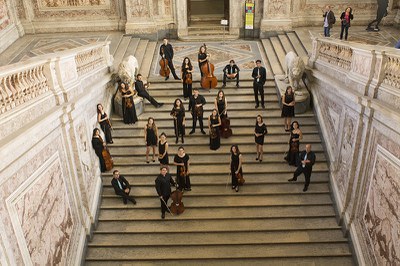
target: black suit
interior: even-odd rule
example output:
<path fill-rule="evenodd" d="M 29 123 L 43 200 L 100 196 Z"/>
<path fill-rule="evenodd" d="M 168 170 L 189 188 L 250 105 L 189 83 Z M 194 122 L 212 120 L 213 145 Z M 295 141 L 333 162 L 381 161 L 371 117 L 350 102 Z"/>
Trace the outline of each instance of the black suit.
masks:
<path fill-rule="evenodd" d="M 168 60 L 168 66 L 170 69 L 175 79 L 179 79 L 179 78 L 176 74 L 175 69 L 173 64 L 173 60 L 174 52 L 171 44 L 167 43 L 167 45 L 163 44 L 160 47 L 160 53 L 159 51 L 160 56 L 163 56 L 164 54 L 164 58 Z"/>
<path fill-rule="evenodd" d="M 143 83 L 144 82 L 140 80 L 136 80 L 135 84 L 135 88 L 139 96 L 148 100 L 153 106 L 158 107 L 160 104 L 151 96 L 149 94 L 145 88 Z"/>
<path fill-rule="evenodd" d="M 223 76 L 223 85 L 226 85 L 227 74 L 232 74 L 237 73 L 236 77 L 236 85 L 239 85 L 239 73 L 240 69 L 239 68 L 235 63 L 232 67 L 229 63 L 228 66 L 227 64 L 223 70 L 224 75 Z"/>
<path fill-rule="evenodd" d="M 111 181 L 111 183 L 114 189 L 116 195 L 122 196 L 124 204 L 128 204 L 127 203 L 128 200 L 136 204 L 136 202 L 133 196 L 129 196 L 130 190 L 131 192 L 131 187 L 129 183 L 123 176 L 119 176 L 119 178 L 113 178 Z M 126 194 L 125 189 L 129 189 L 129 190 Z"/>
<path fill-rule="evenodd" d="M 201 131 L 204 131 L 203 126 L 203 112 L 201 112 L 201 116 L 198 116 L 195 111 L 195 106 L 198 104 L 202 104 L 203 107 L 206 103 L 206 102 L 205 98 L 201 95 L 198 95 L 198 97 L 196 99 L 193 94 L 189 99 L 189 111 L 191 111 L 193 122 L 192 127 L 192 131 L 195 131 L 196 126 L 197 122 L 197 118 L 199 121 Z"/>
<path fill-rule="evenodd" d="M 257 68 L 259 67 L 256 67 L 253 69 L 252 76 L 254 80 L 253 82 L 253 86 L 255 101 L 257 106 L 259 106 L 258 93 L 261 95 L 261 104 L 263 107 L 265 106 L 264 101 L 264 89 L 263 87 L 266 81 L 266 69 L 263 67 Z M 258 80 L 257 76 L 259 75 L 261 76 Z"/>
<path fill-rule="evenodd" d="M 310 179 L 312 171 L 312 168 L 315 162 L 316 158 L 315 153 L 311 151 L 307 154 L 307 152 L 306 151 L 302 151 L 300 155 L 300 161 L 298 166 L 293 176 L 293 180 L 296 181 L 298 176 L 302 173 L 304 173 L 305 179 L 305 184 L 304 188 L 307 189 L 310 183 Z M 306 160 L 309 160 L 310 162 L 305 164 L 304 167 L 301 162 L 301 161 L 305 160 L 306 154 L 307 156 Z"/>
<path fill-rule="evenodd" d="M 161 211 L 164 215 L 167 210 L 166 204 L 168 203 L 168 200 L 171 194 L 171 185 L 176 185 L 175 181 L 173 179 L 169 173 L 168 173 L 164 176 L 160 173 L 155 180 L 155 186 L 157 193 L 159 197 L 162 196 L 165 202 L 165 204 L 160 198 L 161 206 Z"/>

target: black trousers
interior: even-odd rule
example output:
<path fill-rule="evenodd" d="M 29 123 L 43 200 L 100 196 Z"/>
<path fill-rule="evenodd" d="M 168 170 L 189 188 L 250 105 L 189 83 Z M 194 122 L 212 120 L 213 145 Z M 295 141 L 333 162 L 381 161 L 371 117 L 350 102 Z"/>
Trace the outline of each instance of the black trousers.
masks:
<path fill-rule="evenodd" d="M 149 93 L 145 91 L 145 92 L 138 93 L 139 96 L 148 100 L 153 106 L 157 107 L 159 104 L 153 97 L 148 94 Z"/>
<path fill-rule="evenodd" d="M 341 28 L 340 39 L 343 39 L 343 33 L 345 33 L 345 40 L 347 40 L 348 36 L 348 32 L 349 26 L 347 25 L 343 25 L 342 23 Z"/>
<path fill-rule="evenodd" d="M 196 125 L 197 124 L 197 120 L 199 120 L 199 123 L 201 131 L 204 131 L 203 126 L 203 116 L 199 117 L 197 115 L 193 115 L 192 113 L 193 126 L 192 124 L 192 131 L 195 131 Z"/>
<path fill-rule="evenodd" d="M 189 84 L 183 83 L 183 94 L 184 98 L 188 98 L 188 97 L 192 96 L 192 84 Z"/>
<path fill-rule="evenodd" d="M 175 69 L 173 64 L 172 59 L 167 59 L 168 61 L 168 67 L 169 67 L 174 78 L 176 79 L 180 78 L 176 75 Z"/>
<path fill-rule="evenodd" d="M 165 204 L 160 198 L 161 206 L 161 210 L 162 214 L 165 214 L 166 211 L 167 213 L 168 209 L 166 205 L 167 203 L 168 205 L 168 202 L 170 195 L 167 196 L 163 196 L 163 198 L 165 202 Z"/>
<path fill-rule="evenodd" d="M 136 202 L 133 197 L 134 196 L 131 196 L 129 195 L 131 190 L 129 189 L 128 193 L 123 192 L 115 193 L 118 195 L 122 197 L 124 205 L 125 203 L 126 205 L 128 200 L 132 202 Z"/>
<path fill-rule="evenodd" d="M 230 79 L 232 78 L 228 78 L 226 73 L 224 73 L 223 78 L 223 84 L 226 85 L 226 80 L 227 78 Z M 232 79 L 236 79 L 236 85 L 239 85 L 239 72 L 237 72 L 237 74 L 235 78 Z"/>
<path fill-rule="evenodd" d="M 308 187 L 310 183 L 310 179 L 312 171 L 312 169 L 304 168 L 303 168 L 301 164 L 297 167 L 297 168 L 295 172 L 294 171 L 293 179 L 296 180 L 297 180 L 297 177 L 303 173 L 305 177 L 305 183 L 304 187 L 308 188 Z"/>
<path fill-rule="evenodd" d="M 261 95 L 261 105 L 264 106 L 264 91 L 263 84 L 261 83 L 254 82 L 253 85 L 254 94 L 256 105 L 259 105 L 258 93 L 259 94 Z"/>

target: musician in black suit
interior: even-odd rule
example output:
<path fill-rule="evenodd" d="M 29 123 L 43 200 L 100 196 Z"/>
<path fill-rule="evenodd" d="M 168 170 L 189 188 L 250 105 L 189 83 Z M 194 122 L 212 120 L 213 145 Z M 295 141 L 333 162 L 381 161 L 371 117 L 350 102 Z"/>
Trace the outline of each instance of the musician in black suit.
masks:
<path fill-rule="evenodd" d="M 311 144 L 307 144 L 306 146 L 306 150 L 302 152 L 301 151 L 300 160 L 301 161 L 296 170 L 294 173 L 293 178 L 288 180 L 289 182 L 296 181 L 297 181 L 297 177 L 302 173 L 304 173 L 305 179 L 305 184 L 302 192 L 306 192 L 310 183 L 310 179 L 312 171 L 312 168 L 315 162 L 316 158 L 315 154 L 311 150 Z"/>
<path fill-rule="evenodd" d="M 252 76 L 254 80 L 253 82 L 253 86 L 255 101 L 256 103 L 255 108 L 259 108 L 258 92 L 261 96 L 261 104 L 263 109 L 265 109 L 264 98 L 264 87 L 263 87 L 266 81 L 266 70 L 265 68 L 261 66 L 261 60 L 257 60 L 256 63 L 256 67 L 253 69 Z"/>
<path fill-rule="evenodd" d="M 239 72 L 240 70 L 238 66 L 236 65 L 234 60 L 230 60 L 230 63 L 224 67 L 223 72 L 223 83 L 222 88 L 226 87 L 226 79 L 236 79 L 236 87 L 239 88 Z"/>
<path fill-rule="evenodd" d="M 173 60 L 174 52 L 171 44 L 168 43 L 168 39 L 166 38 L 163 39 L 163 43 L 160 47 L 160 52 L 159 52 L 161 57 L 167 59 L 168 61 L 168 66 L 170 69 L 173 75 L 175 80 L 180 80 L 180 79 L 176 74 L 175 69 L 173 64 Z M 168 76 L 164 79 L 167 80 L 169 79 L 169 76 Z"/>
<path fill-rule="evenodd" d="M 111 183 L 114 189 L 116 195 L 120 195 L 123 199 L 123 203 L 126 204 L 128 200 L 132 202 L 135 206 L 136 205 L 136 201 L 133 197 L 129 195 L 131 190 L 131 187 L 129 183 L 124 177 L 120 175 L 118 170 L 114 170 L 113 173 L 113 178 L 111 181 Z"/>
<path fill-rule="evenodd" d="M 167 204 L 168 204 L 168 200 L 171 194 L 171 185 L 176 186 L 176 183 L 168 172 L 168 170 L 166 166 L 162 166 L 160 169 L 160 173 L 155 180 L 155 187 L 161 203 L 161 214 L 162 212 L 161 218 L 164 219 L 165 217 L 165 212 L 168 211 Z"/>
<path fill-rule="evenodd" d="M 193 89 L 194 94 L 189 98 L 189 111 L 191 111 L 192 117 L 193 122 L 192 129 L 189 134 L 193 134 L 195 131 L 197 120 L 199 120 L 200 128 L 202 133 L 206 135 L 206 133 L 203 128 L 203 111 L 204 113 L 203 107 L 206 103 L 206 102 L 205 98 L 201 95 L 199 95 L 199 92 L 197 88 Z"/>
<path fill-rule="evenodd" d="M 151 96 L 149 94 L 146 89 L 148 85 L 147 83 L 145 84 L 143 83 L 141 74 L 138 74 L 135 83 L 135 89 L 140 97 L 147 99 L 151 104 L 157 108 L 161 107 L 163 104 L 164 103 L 159 103 Z"/>

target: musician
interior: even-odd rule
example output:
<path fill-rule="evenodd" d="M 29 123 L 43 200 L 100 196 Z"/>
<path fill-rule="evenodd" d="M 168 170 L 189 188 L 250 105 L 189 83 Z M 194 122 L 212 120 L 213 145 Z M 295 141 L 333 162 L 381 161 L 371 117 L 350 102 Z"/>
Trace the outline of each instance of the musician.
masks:
<path fill-rule="evenodd" d="M 234 60 L 230 60 L 229 64 L 224 67 L 223 72 L 223 83 L 222 88 L 226 87 L 226 79 L 236 79 L 236 87 L 239 88 L 239 73 L 240 69 L 239 68 L 236 64 Z"/>
<path fill-rule="evenodd" d="M 259 106 L 258 94 L 262 95 L 261 96 L 261 104 L 263 109 L 265 109 L 264 96 L 264 87 L 263 87 L 266 81 L 266 70 L 265 68 L 261 66 L 261 60 L 257 60 L 256 63 L 256 67 L 253 69 L 252 76 L 254 80 L 253 82 L 253 86 L 255 101 L 256 103 L 255 108 L 258 108 Z"/>
<path fill-rule="evenodd" d="M 192 94 L 192 77 L 193 67 L 189 58 L 187 57 L 185 57 L 182 64 L 181 68 L 181 72 L 183 87 L 183 96 L 185 100 L 191 96 Z"/>
<path fill-rule="evenodd" d="M 146 163 L 149 163 L 149 158 L 148 160 L 150 149 L 151 147 L 153 151 L 153 156 L 152 161 L 155 162 L 155 150 L 157 146 L 158 138 L 158 129 L 155 123 L 154 118 L 150 117 L 149 116 L 147 123 L 144 128 L 144 135 L 146 146 Z"/>
<path fill-rule="evenodd" d="M 205 98 L 201 95 L 199 95 L 199 91 L 196 87 L 193 91 L 194 93 L 191 97 L 190 95 L 189 104 L 189 111 L 191 111 L 193 122 L 192 129 L 189 134 L 191 134 L 195 133 L 196 123 L 197 125 L 197 120 L 199 120 L 200 128 L 202 133 L 206 135 L 206 133 L 203 128 L 203 107 L 206 103 L 206 102 Z"/>
<path fill-rule="evenodd" d="M 218 113 L 217 109 L 213 109 L 212 113 L 209 117 L 208 120 L 208 124 L 210 135 L 210 148 L 211 150 L 215 150 L 219 149 L 220 145 L 220 132 L 219 128 L 221 125 L 221 119 L 218 115 Z"/>
<path fill-rule="evenodd" d="M 305 178 L 305 184 L 303 189 L 303 193 L 307 191 L 310 183 L 310 179 L 312 171 L 312 168 L 315 162 L 316 158 L 315 154 L 311 150 L 311 144 L 307 144 L 306 146 L 306 150 L 301 153 L 300 157 L 301 163 L 297 168 L 293 175 L 293 178 L 288 180 L 289 182 L 296 181 L 297 181 L 297 177 L 302 173 L 304 174 Z"/>
<path fill-rule="evenodd" d="M 106 166 L 104 158 L 102 154 L 103 149 L 105 148 L 106 144 L 102 139 L 100 135 L 100 132 L 98 128 L 96 128 L 93 130 L 92 141 L 92 147 L 94 148 L 95 152 L 99 159 L 100 167 L 101 172 L 106 172 Z"/>
<path fill-rule="evenodd" d="M 97 107 L 97 120 L 100 125 L 101 128 L 105 135 L 106 142 L 111 144 L 113 143 L 111 131 L 111 124 L 108 116 L 105 112 L 103 108 L 102 104 L 98 104 Z"/>
<path fill-rule="evenodd" d="M 149 94 L 146 89 L 148 88 L 148 83 L 144 84 L 142 80 L 142 75 L 140 74 L 138 74 L 135 83 L 135 88 L 137 92 L 138 96 L 139 96 L 148 100 L 154 107 L 158 108 L 164 105 L 162 104 L 164 103 L 159 103 L 151 96 Z"/>
<path fill-rule="evenodd" d="M 174 105 L 170 113 L 170 114 L 174 119 L 174 128 L 176 139 L 175 144 L 176 142 L 177 145 L 179 136 L 181 136 L 182 145 L 184 143 L 185 127 L 185 109 L 183 104 L 181 100 L 179 98 L 174 101 Z"/>
<path fill-rule="evenodd" d="M 201 75 L 202 78 L 203 76 L 203 74 L 201 70 L 202 65 L 206 63 L 209 57 L 209 54 L 207 54 L 207 49 L 205 45 L 204 45 L 200 47 L 198 55 L 198 59 L 199 67 Z"/>
<path fill-rule="evenodd" d="M 219 90 L 216 98 L 214 102 L 215 110 L 216 108 L 221 119 L 227 117 L 227 100 L 224 94 L 223 90 Z"/>
<path fill-rule="evenodd" d="M 127 84 L 123 83 L 121 83 L 119 89 L 121 93 L 122 97 L 122 104 L 123 120 L 125 124 L 135 124 L 138 120 L 136 113 L 135 105 L 133 100 L 134 92 L 132 88 Z"/>
<path fill-rule="evenodd" d="M 263 119 L 261 115 L 258 115 L 256 119 L 256 123 L 254 133 L 255 137 L 255 141 L 256 145 L 257 153 L 256 161 L 262 162 L 263 158 L 263 152 L 264 136 L 268 133 L 266 125 L 263 121 Z"/>
<path fill-rule="evenodd" d="M 241 154 L 237 145 L 232 145 L 230 151 L 231 152 L 230 165 L 231 174 L 232 188 L 233 190 L 234 188 L 237 193 L 239 191 L 239 187 L 238 180 L 237 176 L 239 173 L 243 175 L 242 168 L 242 154 Z"/>
<path fill-rule="evenodd" d="M 111 183 L 114 189 L 116 195 L 118 195 L 122 197 L 124 205 L 125 203 L 126 205 L 128 200 L 132 202 L 135 206 L 136 205 L 136 201 L 133 196 L 130 196 L 131 186 L 124 176 L 121 176 L 118 170 L 114 170 L 113 173 L 113 177 L 111 181 Z"/>
<path fill-rule="evenodd" d="M 190 174 L 189 170 L 190 162 L 190 158 L 188 154 L 186 154 L 184 149 L 181 145 L 178 149 L 178 153 L 175 155 L 173 164 L 177 166 L 177 177 L 178 187 L 182 192 L 182 190 L 191 191 Z"/>
<path fill-rule="evenodd" d="M 169 163 L 169 159 L 168 150 L 169 146 L 167 142 L 167 137 L 165 133 L 163 131 L 159 137 L 158 147 L 159 149 L 158 154 L 158 158 L 160 163 L 160 167 L 163 166 L 167 166 Z"/>
<path fill-rule="evenodd" d="M 160 173 L 155 180 L 155 187 L 161 203 L 161 218 L 164 219 L 165 217 L 165 212 L 168 211 L 167 204 L 168 204 L 168 200 L 171 194 L 171 185 L 176 186 L 176 183 L 168 172 L 168 168 L 166 166 L 162 166 L 160 169 Z"/>
<path fill-rule="evenodd" d="M 168 43 L 168 39 L 167 38 L 163 38 L 163 43 L 160 47 L 160 56 L 168 60 L 168 66 L 170 69 L 175 80 L 180 80 L 180 79 L 176 74 L 175 69 L 173 64 L 173 60 L 174 52 L 171 44 Z M 168 76 L 164 79 L 167 80 L 169 79 L 169 76 Z"/>

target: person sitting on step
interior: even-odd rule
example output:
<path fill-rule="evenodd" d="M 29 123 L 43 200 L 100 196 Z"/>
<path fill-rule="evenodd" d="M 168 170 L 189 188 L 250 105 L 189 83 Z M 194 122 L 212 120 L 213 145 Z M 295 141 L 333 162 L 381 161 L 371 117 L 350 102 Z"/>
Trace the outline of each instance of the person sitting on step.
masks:
<path fill-rule="evenodd" d="M 159 103 L 151 96 L 149 94 L 146 89 L 148 88 L 148 83 L 144 84 L 142 80 L 142 75 L 140 74 L 138 74 L 135 83 L 135 89 L 137 92 L 138 96 L 139 96 L 148 100 L 151 104 L 157 108 L 161 107 L 163 104 L 164 103 Z"/>
<path fill-rule="evenodd" d="M 296 181 L 297 181 L 297 177 L 302 173 L 304 173 L 305 179 L 305 184 L 303 189 L 303 193 L 307 191 L 310 183 L 310 179 L 312 171 L 312 168 L 315 162 L 316 158 L 315 154 L 311 149 L 311 144 L 307 144 L 306 146 L 306 150 L 302 152 L 301 151 L 300 159 L 300 163 L 293 175 L 293 178 L 288 180 L 289 182 Z"/>
<path fill-rule="evenodd" d="M 239 74 L 240 70 L 238 66 L 236 65 L 234 60 L 230 60 L 229 64 L 224 67 L 223 72 L 223 83 L 222 88 L 226 87 L 226 79 L 236 79 L 236 87 L 239 88 Z"/>
<path fill-rule="evenodd" d="M 114 189 L 116 195 L 118 195 L 122 197 L 124 205 L 125 203 L 126 205 L 128 200 L 132 202 L 135 206 L 136 205 L 136 201 L 133 197 L 129 195 L 131 190 L 131 186 L 124 176 L 121 176 L 118 170 L 114 170 L 113 173 L 113 177 L 111 181 L 111 183 Z"/>

